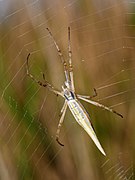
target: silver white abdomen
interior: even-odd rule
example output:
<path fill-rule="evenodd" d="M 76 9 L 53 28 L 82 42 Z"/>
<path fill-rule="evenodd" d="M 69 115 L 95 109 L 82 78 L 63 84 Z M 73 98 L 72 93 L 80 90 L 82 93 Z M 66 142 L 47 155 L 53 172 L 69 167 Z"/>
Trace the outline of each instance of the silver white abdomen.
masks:
<path fill-rule="evenodd" d="M 105 153 L 99 141 L 98 140 L 93 128 L 91 123 L 90 120 L 89 116 L 86 111 L 83 107 L 79 102 L 77 99 L 73 99 L 69 100 L 68 98 L 67 104 L 68 102 L 68 106 L 75 119 L 84 129 L 92 139 L 102 153 L 105 155 Z"/>
<path fill-rule="evenodd" d="M 73 100 L 69 100 L 68 103 L 69 108 L 77 122 L 81 125 L 82 123 L 82 121 L 86 121 L 88 124 L 88 126 L 90 122 L 89 121 L 87 113 L 85 110 L 81 105 L 76 99 L 71 99 Z"/>

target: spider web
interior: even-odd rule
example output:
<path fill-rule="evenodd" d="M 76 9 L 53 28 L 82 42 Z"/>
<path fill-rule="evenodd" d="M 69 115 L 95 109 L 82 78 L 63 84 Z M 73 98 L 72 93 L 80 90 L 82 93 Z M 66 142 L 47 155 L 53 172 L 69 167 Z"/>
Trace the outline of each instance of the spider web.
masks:
<path fill-rule="evenodd" d="M 135 3 L 132 1 L 97 1 L 57 0 L 55 1 L 29 0 L 20 1 L 14 0 L 10 1 L 6 0 L 1 0 L 0 3 L 0 74 L 1 79 L 0 88 L 0 120 L 0 140 L 1 144 L 0 153 L 0 179 L 4 180 L 37 179 L 92 179 L 96 180 L 101 179 L 126 179 L 124 180 L 134 179 L 134 125 L 133 116 L 135 96 L 134 94 L 135 88 L 134 42 L 135 38 L 134 34 L 135 20 Z M 94 100 L 113 108 L 124 115 L 124 119 L 121 119 L 115 115 L 86 103 L 81 102 L 84 106 L 90 115 L 98 137 L 107 153 L 107 157 L 102 156 L 83 129 L 77 125 L 71 114 L 67 111 L 64 123 L 61 130 L 60 137 L 61 141 L 66 145 L 62 149 L 55 141 L 55 135 L 59 119 L 59 113 L 64 101 L 59 97 L 57 97 L 46 89 L 39 86 L 26 76 L 26 60 L 28 53 L 31 53 L 30 62 L 30 70 L 36 78 L 44 81 L 43 76 L 43 72 L 46 79 L 56 88 L 60 90 L 64 79 L 63 69 L 56 50 L 52 41 L 46 30 L 46 26 L 50 28 L 56 40 L 63 52 L 64 57 L 68 58 L 67 49 L 67 27 L 71 26 L 71 43 L 73 54 L 73 61 L 75 85 L 77 94 L 93 95 L 93 88 L 96 88 L 99 96 Z"/>

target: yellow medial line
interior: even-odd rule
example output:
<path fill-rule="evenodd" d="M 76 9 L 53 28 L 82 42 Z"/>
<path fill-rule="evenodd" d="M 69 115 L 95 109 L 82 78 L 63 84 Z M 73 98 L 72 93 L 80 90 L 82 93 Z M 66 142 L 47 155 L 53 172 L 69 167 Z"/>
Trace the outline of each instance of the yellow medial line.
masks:
<path fill-rule="evenodd" d="M 82 116 L 82 114 L 79 110 L 79 109 L 78 105 L 77 107 L 75 103 L 71 102 L 70 101 L 70 106 L 73 111 L 75 115 L 78 119 L 80 121 L 86 117 Z"/>
<path fill-rule="evenodd" d="M 70 103 L 70 107 L 72 111 L 72 112 L 77 120 L 81 123 L 85 123 L 84 122 L 85 117 L 81 111 L 79 111 L 79 108 L 75 102 L 70 102 L 69 105 Z"/>
<path fill-rule="evenodd" d="M 77 101 L 78 100 L 70 100 L 68 104 L 70 109 L 76 120 L 84 129 L 92 139 L 100 151 L 105 155 L 106 155 L 96 135 L 92 126 L 89 118 L 86 113 L 86 112 L 83 108 Z"/>

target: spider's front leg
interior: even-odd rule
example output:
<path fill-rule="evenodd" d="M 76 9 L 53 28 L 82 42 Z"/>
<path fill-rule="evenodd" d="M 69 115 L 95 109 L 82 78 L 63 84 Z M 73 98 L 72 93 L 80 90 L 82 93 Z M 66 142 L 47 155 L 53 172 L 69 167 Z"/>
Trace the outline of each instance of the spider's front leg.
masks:
<path fill-rule="evenodd" d="M 54 94 L 59 95 L 63 97 L 62 93 L 59 91 L 55 89 L 54 88 L 50 83 L 45 80 L 45 76 L 43 73 L 43 78 L 45 82 L 41 82 L 41 81 L 36 79 L 30 72 L 29 67 L 29 62 L 30 52 L 27 57 L 27 61 L 26 66 L 27 75 L 34 81 L 41 86 L 44 87 L 48 88 L 48 89 L 54 93 Z"/>
<path fill-rule="evenodd" d="M 97 92 L 95 88 L 94 87 L 94 92 L 93 96 L 92 96 L 78 95 L 77 93 L 77 96 L 78 98 L 85 101 L 86 102 L 87 102 L 96 106 L 104 109 L 116 114 L 122 118 L 123 118 L 123 115 L 112 109 L 106 106 L 95 101 L 92 101 L 91 99 L 97 96 Z"/>
<path fill-rule="evenodd" d="M 78 95 L 78 98 L 84 101 L 94 105 L 101 108 L 109 111 L 116 114 L 122 118 L 123 118 L 123 115 L 112 109 L 111 108 L 99 103 L 95 101 L 93 101 L 89 99 L 87 99 L 82 96 Z"/>
<path fill-rule="evenodd" d="M 74 79 L 73 75 L 73 71 L 72 58 L 71 44 L 71 40 L 70 31 L 70 27 L 68 27 L 68 52 L 69 66 L 69 73 L 71 84 L 71 88 L 74 93 L 75 93 Z"/>
<path fill-rule="evenodd" d="M 64 68 L 65 78 L 66 78 L 66 82 L 69 82 L 70 81 L 69 77 L 67 64 L 63 56 L 62 52 L 54 38 L 52 34 L 52 33 L 49 28 L 46 28 L 50 35 L 53 41 L 59 56 Z"/>

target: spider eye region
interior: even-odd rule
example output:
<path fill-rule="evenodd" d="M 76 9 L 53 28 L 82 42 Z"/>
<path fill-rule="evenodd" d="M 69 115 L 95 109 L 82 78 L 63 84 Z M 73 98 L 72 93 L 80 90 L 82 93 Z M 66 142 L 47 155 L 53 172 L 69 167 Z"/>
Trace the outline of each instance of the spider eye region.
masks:
<path fill-rule="evenodd" d="M 66 89 L 64 91 L 64 96 L 68 101 L 71 100 L 75 99 L 75 97 L 74 93 Z"/>

